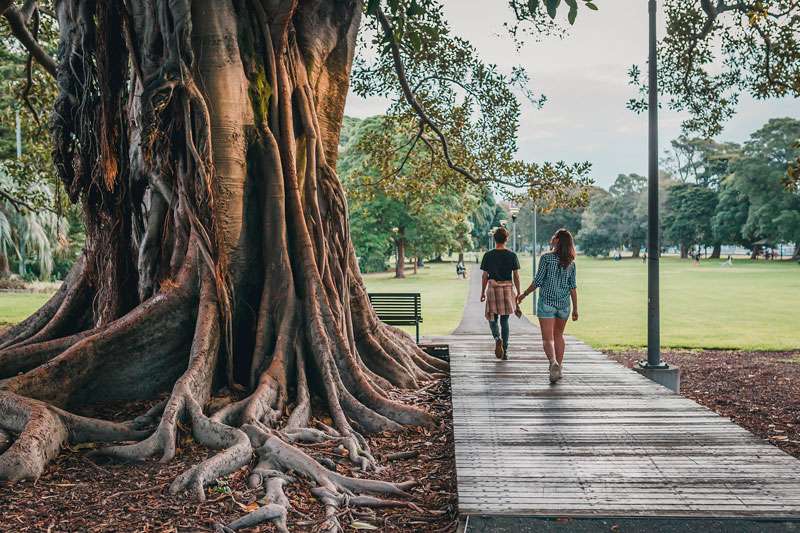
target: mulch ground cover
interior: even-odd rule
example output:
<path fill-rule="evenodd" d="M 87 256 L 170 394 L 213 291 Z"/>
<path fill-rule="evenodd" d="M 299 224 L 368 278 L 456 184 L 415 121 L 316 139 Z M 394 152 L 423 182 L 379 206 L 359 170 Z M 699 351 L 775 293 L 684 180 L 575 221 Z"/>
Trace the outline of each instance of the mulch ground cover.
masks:
<path fill-rule="evenodd" d="M 214 531 L 216 524 L 227 523 L 257 508 L 264 491 L 247 487 L 248 470 L 242 468 L 207 489 L 205 502 L 196 502 L 167 492 L 170 483 L 184 470 L 215 453 L 194 443 L 189 434 L 181 435 L 177 457 L 164 465 L 155 461 L 123 465 L 92 454 L 92 447 L 80 447 L 64 450 L 36 483 L 0 484 L 0 532 L 193 532 Z M 347 531 L 365 531 L 451 533 L 457 527 L 457 503 L 449 380 L 441 380 L 420 391 L 397 393 L 405 402 L 425 408 L 436 415 L 441 424 L 434 430 L 411 428 L 398 432 L 388 432 L 368 437 L 370 448 L 381 467 L 379 471 L 364 473 L 354 469 L 337 449 L 318 445 L 302 446 L 306 452 L 341 474 L 391 481 L 417 480 L 418 485 L 409 491 L 413 496 L 408 507 L 388 509 L 344 509 L 338 518 Z M 324 519 L 324 508 L 312 495 L 305 481 L 286 485 L 286 493 L 292 505 L 288 520 L 291 532 L 318 532 Z M 117 420 L 130 419 L 144 412 L 152 403 L 136 403 L 85 410 L 82 414 Z M 265 524 L 242 532 L 272 532 L 275 526 Z"/>
<path fill-rule="evenodd" d="M 800 458 L 800 351 L 778 352 L 727 351 L 719 350 L 668 350 L 662 355 L 665 361 L 680 368 L 681 374 L 681 394 L 701 404 L 726 417 L 795 457 Z M 646 358 L 646 352 L 638 350 L 607 352 L 608 355 L 629 367 Z"/>

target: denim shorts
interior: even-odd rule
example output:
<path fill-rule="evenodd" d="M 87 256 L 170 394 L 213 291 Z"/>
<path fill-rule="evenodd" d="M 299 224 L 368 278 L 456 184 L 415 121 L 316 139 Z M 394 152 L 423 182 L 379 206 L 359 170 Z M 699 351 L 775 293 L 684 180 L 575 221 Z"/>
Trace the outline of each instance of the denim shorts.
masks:
<path fill-rule="evenodd" d="M 547 304 L 540 298 L 537 303 L 537 318 L 557 318 L 563 320 L 569 320 L 571 304 L 567 301 L 564 305 L 559 307 Z"/>

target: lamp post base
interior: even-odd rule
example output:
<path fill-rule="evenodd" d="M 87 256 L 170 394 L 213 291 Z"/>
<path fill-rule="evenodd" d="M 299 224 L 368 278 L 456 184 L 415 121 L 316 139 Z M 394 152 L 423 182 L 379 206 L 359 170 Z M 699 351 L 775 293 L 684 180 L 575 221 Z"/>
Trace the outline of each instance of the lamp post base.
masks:
<path fill-rule="evenodd" d="M 671 367 L 665 363 L 655 366 L 651 366 L 645 361 L 641 361 L 632 369 L 635 371 L 653 381 L 671 390 L 678 394 L 680 390 L 680 370 L 676 367 Z"/>

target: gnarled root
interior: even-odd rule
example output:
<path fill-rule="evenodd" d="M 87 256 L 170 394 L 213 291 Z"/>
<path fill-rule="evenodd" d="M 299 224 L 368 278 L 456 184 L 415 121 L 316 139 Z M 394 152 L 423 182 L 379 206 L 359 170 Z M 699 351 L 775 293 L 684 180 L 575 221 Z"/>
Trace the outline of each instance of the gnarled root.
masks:
<path fill-rule="evenodd" d="M 136 440 L 144 437 L 147 433 L 134 429 L 131 424 L 121 424 L 78 416 L 33 399 L 25 398 L 9 392 L 0 391 L 0 478 L 12 481 L 24 479 L 38 479 L 48 462 L 56 456 L 65 443 L 75 444 L 85 442 L 107 442 L 125 440 Z M 11 434 L 17 435 L 16 440 L 4 449 L 3 445 L 9 443 Z"/>
<path fill-rule="evenodd" d="M 344 531 L 337 518 L 338 510 L 349 505 L 365 507 L 385 507 L 408 506 L 409 494 L 405 491 L 413 486 L 412 482 L 397 484 L 380 481 L 351 478 L 328 470 L 312 457 L 273 434 L 251 425 L 246 425 L 241 428 L 248 435 L 259 461 L 249 481 L 251 487 L 264 486 L 266 491 L 264 506 L 226 526 L 219 526 L 220 531 L 230 531 L 253 526 L 266 521 L 274 521 L 280 531 L 286 531 L 285 521 L 288 501 L 283 492 L 283 484 L 291 479 L 284 473 L 291 472 L 315 484 L 312 492 L 326 508 L 326 521 L 320 526 L 321 530 L 335 532 Z M 295 438 L 304 438 L 314 441 L 327 437 L 325 433 L 307 429 L 295 434 Z M 405 499 L 392 499 L 385 496 Z"/>

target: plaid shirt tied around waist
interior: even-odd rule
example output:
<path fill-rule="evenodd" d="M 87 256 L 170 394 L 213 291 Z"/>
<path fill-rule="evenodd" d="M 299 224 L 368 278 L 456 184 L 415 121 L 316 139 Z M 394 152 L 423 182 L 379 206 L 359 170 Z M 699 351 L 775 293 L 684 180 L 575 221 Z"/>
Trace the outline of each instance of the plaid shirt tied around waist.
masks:
<path fill-rule="evenodd" d="M 495 315 L 506 315 L 517 314 L 518 309 L 514 292 L 513 283 L 510 281 L 498 281 L 489 279 L 486 291 L 486 297 L 485 318 L 488 320 L 493 320 Z"/>

